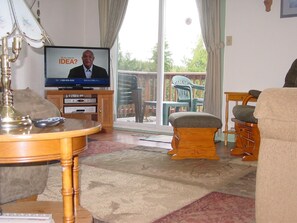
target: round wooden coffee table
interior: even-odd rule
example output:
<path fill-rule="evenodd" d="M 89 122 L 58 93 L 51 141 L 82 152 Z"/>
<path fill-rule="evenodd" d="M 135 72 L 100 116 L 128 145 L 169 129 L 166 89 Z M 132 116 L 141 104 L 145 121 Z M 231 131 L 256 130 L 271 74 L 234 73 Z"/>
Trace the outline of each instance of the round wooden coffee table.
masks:
<path fill-rule="evenodd" d="M 101 124 L 90 120 L 69 119 L 65 119 L 65 122 L 56 126 L 43 128 L 38 128 L 31 126 L 24 128 L 8 129 L 10 130 L 0 129 L 0 164 L 27 163 L 46 161 L 60 160 L 62 173 L 62 189 L 63 203 L 59 202 L 44 202 L 40 201 L 28 202 L 20 202 L 3 205 L 1 206 L 4 212 L 26 213 L 52 213 L 56 223 L 61 222 L 68 223 L 81 222 L 79 223 L 92 222 L 92 217 L 88 211 L 80 207 L 79 194 L 79 177 L 78 154 L 85 150 L 87 143 L 87 136 L 101 131 Z"/>

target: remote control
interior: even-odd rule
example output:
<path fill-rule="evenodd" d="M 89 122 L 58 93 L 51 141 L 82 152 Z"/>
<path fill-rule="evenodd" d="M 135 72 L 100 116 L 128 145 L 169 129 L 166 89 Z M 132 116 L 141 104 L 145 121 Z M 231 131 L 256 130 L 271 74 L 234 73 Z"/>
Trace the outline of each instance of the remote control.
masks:
<path fill-rule="evenodd" d="M 63 117 L 52 117 L 50 118 L 44 119 L 40 119 L 34 120 L 32 121 L 34 125 L 35 126 L 39 128 L 49 127 L 51 126 L 55 126 L 59 124 L 64 122 L 65 118 Z"/>

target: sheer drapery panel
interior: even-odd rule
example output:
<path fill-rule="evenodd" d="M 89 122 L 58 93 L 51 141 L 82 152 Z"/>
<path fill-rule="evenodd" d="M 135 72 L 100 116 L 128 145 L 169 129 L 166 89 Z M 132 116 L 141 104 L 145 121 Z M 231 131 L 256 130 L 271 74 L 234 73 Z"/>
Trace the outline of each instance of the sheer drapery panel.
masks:
<path fill-rule="evenodd" d="M 128 3 L 128 0 L 98 0 L 99 18 L 100 41 L 100 45 L 101 47 L 112 48 L 118 36 L 118 34 L 125 16 L 126 11 Z M 114 72 L 112 68 L 113 66 L 111 61 L 111 68 L 110 75 L 111 87 L 113 90 L 116 82 L 116 78 Z M 116 114 L 116 109 L 115 107 L 113 113 Z M 112 57 L 111 60 L 112 62 Z"/>
<path fill-rule="evenodd" d="M 222 88 L 221 65 L 221 49 L 224 45 L 221 41 L 220 13 L 220 0 L 196 0 L 197 5 L 200 19 L 200 23 L 203 40 L 208 54 L 207 70 L 204 101 L 204 111 L 212 114 L 218 117 L 222 117 Z"/>

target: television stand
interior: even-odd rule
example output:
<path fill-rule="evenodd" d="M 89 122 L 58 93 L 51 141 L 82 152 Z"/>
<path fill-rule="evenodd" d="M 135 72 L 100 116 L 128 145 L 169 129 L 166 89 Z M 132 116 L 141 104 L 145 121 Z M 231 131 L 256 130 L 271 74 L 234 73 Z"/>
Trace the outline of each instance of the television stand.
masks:
<path fill-rule="evenodd" d="M 79 90 L 67 89 L 61 90 L 46 90 L 45 94 L 47 99 L 57 106 L 60 111 L 62 116 L 66 118 L 73 118 L 91 120 L 100 122 L 102 125 L 103 131 L 111 132 L 113 128 L 113 90 Z"/>

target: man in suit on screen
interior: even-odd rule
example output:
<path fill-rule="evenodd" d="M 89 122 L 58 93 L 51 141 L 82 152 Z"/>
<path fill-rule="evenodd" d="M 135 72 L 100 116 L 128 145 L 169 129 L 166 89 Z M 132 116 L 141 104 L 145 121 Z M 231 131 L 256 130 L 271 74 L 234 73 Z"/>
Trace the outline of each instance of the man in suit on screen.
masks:
<path fill-rule="evenodd" d="M 83 52 L 82 56 L 82 60 L 83 64 L 79 66 L 72 68 L 69 73 L 68 78 L 104 78 L 108 77 L 107 71 L 104 68 L 94 65 L 93 62 L 95 58 L 93 53 L 91 50 L 87 50 Z"/>

